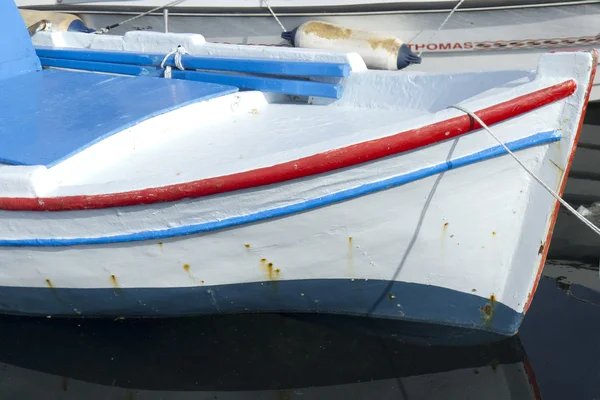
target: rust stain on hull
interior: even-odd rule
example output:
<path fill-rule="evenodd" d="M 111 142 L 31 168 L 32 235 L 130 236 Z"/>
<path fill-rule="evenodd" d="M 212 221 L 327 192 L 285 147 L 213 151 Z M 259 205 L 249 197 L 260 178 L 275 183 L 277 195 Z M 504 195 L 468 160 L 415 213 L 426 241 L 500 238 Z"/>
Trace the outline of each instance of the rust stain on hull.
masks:
<path fill-rule="evenodd" d="M 446 221 L 443 225 L 441 236 L 440 246 L 442 247 L 440 249 L 443 255 L 444 251 L 444 250 L 446 246 L 446 239 L 448 235 L 448 229 L 449 223 L 447 222 Z M 449 236 L 451 237 L 455 236 L 453 235 Z"/>
<path fill-rule="evenodd" d="M 348 236 L 347 262 L 347 275 L 353 278 L 354 277 L 353 258 L 354 258 L 353 253 L 353 238 Z"/>
<path fill-rule="evenodd" d="M 261 258 L 260 261 L 260 265 L 261 267 L 265 272 L 269 281 L 273 281 L 275 282 L 277 281 L 281 271 L 279 268 L 274 268 L 274 263 L 272 262 L 268 262 L 267 264 L 267 259 L 265 258 Z"/>
<path fill-rule="evenodd" d="M 493 320 L 495 308 L 495 304 L 497 300 L 494 294 L 491 294 L 490 299 L 489 297 L 490 302 L 480 309 L 483 315 L 483 319 L 484 325 L 488 326 L 490 325 L 492 320 Z"/>
<path fill-rule="evenodd" d="M 191 266 L 188 264 L 184 264 L 183 266 L 184 272 L 185 270 L 191 280 L 194 282 L 196 282 L 196 278 L 192 275 L 191 270 Z"/>
<path fill-rule="evenodd" d="M 115 290 L 114 291 L 115 296 L 119 296 L 120 292 L 120 287 L 116 277 L 114 274 L 111 274 L 110 277 L 111 284 Z"/>

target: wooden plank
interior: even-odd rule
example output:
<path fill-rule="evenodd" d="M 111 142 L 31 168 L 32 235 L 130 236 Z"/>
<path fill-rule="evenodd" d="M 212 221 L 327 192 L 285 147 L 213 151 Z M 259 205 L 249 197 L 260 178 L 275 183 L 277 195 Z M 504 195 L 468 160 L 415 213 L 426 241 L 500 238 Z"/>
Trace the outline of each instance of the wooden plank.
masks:
<path fill-rule="evenodd" d="M 339 85 L 317 82 L 260 77 L 207 72 L 186 71 L 174 70 L 171 76 L 176 79 L 183 79 L 234 86 L 245 89 L 256 90 L 300 96 L 310 96 L 332 98 L 339 99 L 342 95 L 342 86 Z"/>
<path fill-rule="evenodd" d="M 308 77 L 316 76 L 321 77 L 347 77 L 350 72 L 350 65 L 341 63 L 287 61 L 268 59 L 209 57 L 201 56 L 183 55 L 181 64 L 187 69 L 215 70 L 289 76 Z M 109 63 L 160 66 L 165 54 L 149 53 L 117 52 L 93 50 L 65 49 L 60 49 L 41 47 L 35 47 L 38 57 L 70 60 L 104 62 Z M 168 59 L 166 65 L 175 66 L 173 54 Z"/>
<path fill-rule="evenodd" d="M 76 60 L 58 59 L 39 57 L 43 67 L 48 67 L 65 68 L 89 71 L 116 74 L 142 76 L 151 76 L 160 77 L 163 73 L 165 71 L 155 67 L 121 64 L 102 62 L 92 62 Z"/>
<path fill-rule="evenodd" d="M 176 69 L 171 72 L 174 79 L 178 79 L 212 83 L 237 87 L 243 89 L 264 91 L 299 96 L 311 96 L 331 98 L 341 98 L 343 89 L 341 85 L 304 80 L 300 80 L 242 75 L 237 75 L 226 73 L 221 73 L 190 71 L 181 71 Z M 155 76 L 163 75 L 164 70 L 158 67 L 75 60 L 40 57 L 42 65 L 56 67 L 117 74 Z"/>

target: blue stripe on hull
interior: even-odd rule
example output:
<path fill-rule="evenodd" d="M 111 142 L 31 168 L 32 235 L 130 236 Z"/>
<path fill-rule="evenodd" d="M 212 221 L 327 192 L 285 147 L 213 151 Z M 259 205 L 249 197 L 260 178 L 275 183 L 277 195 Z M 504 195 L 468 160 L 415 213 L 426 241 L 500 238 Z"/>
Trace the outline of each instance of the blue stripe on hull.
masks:
<path fill-rule="evenodd" d="M 321 207 L 405 184 L 450 170 L 497 157 L 506 154 L 504 148 L 499 145 L 429 167 L 395 176 L 387 179 L 358 186 L 294 204 L 260 211 L 245 215 L 226 218 L 220 220 L 159 230 L 144 231 L 126 234 L 99 237 L 65 238 L 13 239 L 0 239 L 0 246 L 67 246 L 116 243 L 163 239 L 217 230 L 256 222 L 272 218 L 285 216 Z M 563 137 L 560 131 L 548 131 L 534 134 L 520 139 L 504 143 L 511 151 L 515 151 L 558 141 Z"/>
<path fill-rule="evenodd" d="M 308 280 L 275 281 L 181 288 L 121 288 L 81 289 L 11 287 L 0 287 L 0 313 L 21 315 L 107 317 L 174 317 L 198 315 L 256 312 L 319 313 L 333 313 L 365 316 L 384 290 L 387 296 L 372 313 L 372 317 L 439 324 L 511 336 L 517 331 L 523 316 L 505 305 L 474 295 L 434 286 L 395 281 L 390 290 L 385 291 L 389 282 L 383 280 L 313 279 Z"/>

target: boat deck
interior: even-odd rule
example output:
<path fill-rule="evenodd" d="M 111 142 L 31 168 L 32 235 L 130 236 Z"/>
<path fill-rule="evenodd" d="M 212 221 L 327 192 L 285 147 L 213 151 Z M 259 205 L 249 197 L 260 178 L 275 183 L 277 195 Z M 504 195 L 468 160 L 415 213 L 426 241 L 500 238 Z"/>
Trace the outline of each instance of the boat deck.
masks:
<path fill-rule="evenodd" d="M 59 70 L 46 70 L 14 77 L 0 82 L 0 107 L 5 115 L 0 121 L 0 162 L 16 165 L 41 165 L 50 167 L 102 140 L 152 117 L 193 103 L 236 92 L 236 87 L 199 82 L 142 77 L 130 77 Z"/>

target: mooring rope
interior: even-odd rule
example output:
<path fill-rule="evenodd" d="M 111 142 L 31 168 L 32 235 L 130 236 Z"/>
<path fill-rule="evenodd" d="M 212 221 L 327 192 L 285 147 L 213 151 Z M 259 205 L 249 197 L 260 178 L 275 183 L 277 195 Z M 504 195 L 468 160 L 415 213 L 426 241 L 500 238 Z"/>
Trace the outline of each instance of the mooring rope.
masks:
<path fill-rule="evenodd" d="M 169 3 L 154 8 L 143 13 L 137 15 L 126 20 L 120 22 L 116 24 L 110 25 L 96 31 L 94 33 L 98 34 L 102 34 L 122 25 L 137 19 L 152 13 L 168 7 L 173 6 L 182 2 L 186 0 L 176 0 Z"/>
<path fill-rule="evenodd" d="M 190 53 L 182 46 L 180 44 L 176 49 L 166 54 L 162 61 L 160 65 L 161 68 L 165 69 L 165 75 L 164 73 L 166 79 L 171 79 L 172 74 L 171 73 L 171 66 L 168 65 L 165 67 L 166 62 L 171 55 L 174 55 L 174 61 L 175 65 L 180 71 L 185 69 L 182 63 L 182 56 Z"/>
<path fill-rule="evenodd" d="M 421 50 L 418 54 L 419 58 L 420 57 L 427 46 L 434 38 L 443 28 L 448 21 L 455 12 L 462 4 L 465 0 L 459 0 L 457 4 L 455 6 L 450 12 L 436 31 L 433 32 L 428 40 Z"/>
<path fill-rule="evenodd" d="M 266 5 L 268 9 L 271 14 L 275 19 L 283 31 L 284 32 L 286 32 L 287 31 L 283 24 L 281 22 L 278 17 L 273 10 L 270 5 L 268 1 L 269 0 L 264 0 L 264 2 Z"/>
<path fill-rule="evenodd" d="M 598 235 L 600 236 L 600 229 L 587 219 L 560 197 L 561 196 L 548 186 L 536 175 L 521 162 L 516 156 L 492 131 L 475 113 L 461 106 L 456 105 L 452 105 L 447 108 L 454 108 L 465 113 L 475 120 L 486 130 L 523 169 L 570 212 Z"/>

